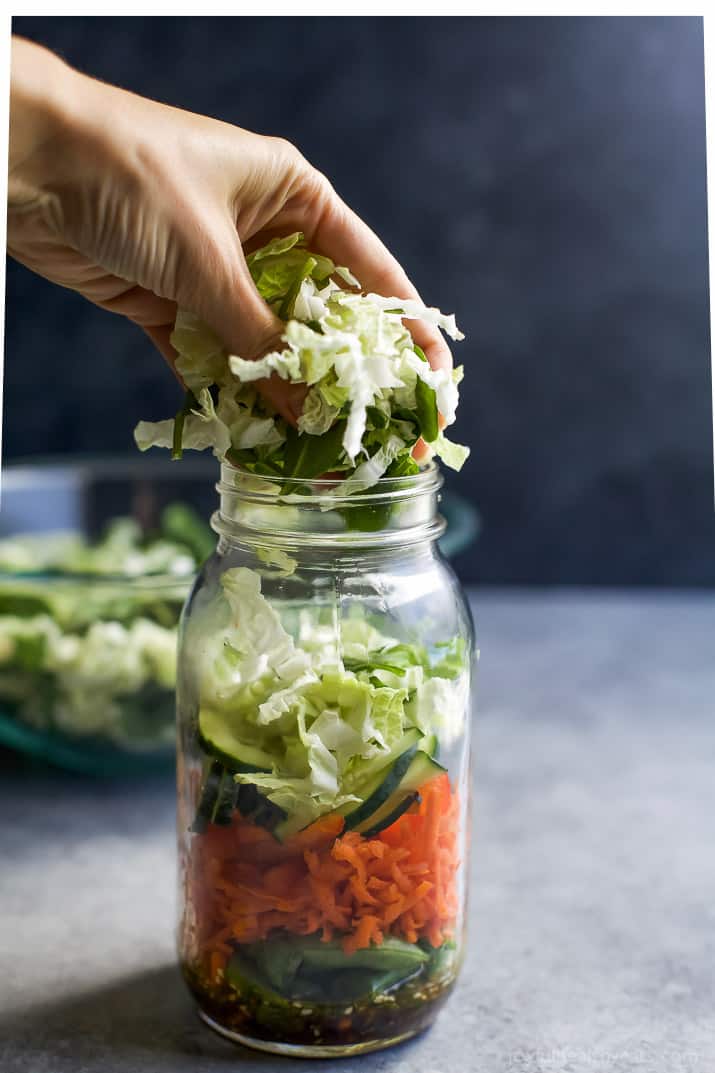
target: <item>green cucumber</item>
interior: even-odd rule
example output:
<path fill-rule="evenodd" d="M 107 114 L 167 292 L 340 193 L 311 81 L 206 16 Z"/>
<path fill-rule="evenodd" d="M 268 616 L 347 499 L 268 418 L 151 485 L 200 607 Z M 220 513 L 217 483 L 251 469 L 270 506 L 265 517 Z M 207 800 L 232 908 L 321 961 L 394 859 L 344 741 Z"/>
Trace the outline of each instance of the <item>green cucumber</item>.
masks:
<path fill-rule="evenodd" d="M 351 827 L 365 837 L 371 837 L 392 824 L 417 800 L 419 787 L 433 777 L 446 770 L 420 747 L 414 751 L 407 766 L 398 782 L 387 796 L 383 796 L 377 808 L 366 814 Z M 434 747 L 434 739 L 426 739 L 426 746 Z"/>
<path fill-rule="evenodd" d="M 283 813 L 284 819 L 276 824 L 271 829 L 272 833 L 278 841 L 283 842 L 292 835 L 306 828 L 315 821 L 315 816 L 312 810 L 308 812 L 304 809 L 293 813 L 287 816 Z"/>
<path fill-rule="evenodd" d="M 191 830 L 200 834 L 208 823 L 227 825 L 231 823 L 234 810 L 238 809 L 242 816 L 271 831 L 281 822 L 286 820 L 286 812 L 270 801 L 253 784 L 238 784 L 234 778 L 235 773 L 247 774 L 272 771 L 272 757 L 257 747 L 242 741 L 237 737 L 225 716 L 210 709 L 200 709 L 198 720 L 198 736 L 201 747 L 213 760 L 205 776 L 196 816 Z"/>
<path fill-rule="evenodd" d="M 422 744 L 423 736 L 421 732 L 414 727 L 405 732 L 399 740 L 388 752 L 377 755 L 370 760 L 361 762 L 356 772 L 345 782 L 345 791 L 359 796 L 364 800 L 380 785 L 388 768 L 402 755 L 413 746 Z"/>
<path fill-rule="evenodd" d="M 255 825 L 263 827 L 275 835 L 276 830 L 280 825 L 285 823 L 287 818 L 284 810 L 279 806 L 272 802 L 264 796 L 259 794 L 261 800 L 258 808 L 254 811 L 250 817 L 252 821 Z"/>
<path fill-rule="evenodd" d="M 405 776 L 418 750 L 418 745 L 414 744 L 388 766 L 382 775 L 380 783 L 361 804 L 345 815 L 345 830 L 354 829 L 365 820 L 369 819 L 399 787 L 402 780 Z"/>
<path fill-rule="evenodd" d="M 424 737 L 420 743 L 420 750 L 424 752 L 433 759 L 436 759 L 439 753 L 439 744 L 437 736 L 435 734 L 431 734 Z"/>
<path fill-rule="evenodd" d="M 190 829 L 193 833 L 202 833 L 210 823 L 224 826 L 230 824 L 237 799 L 236 786 L 233 776 L 218 761 L 212 761 L 205 776 L 194 821 Z"/>
<path fill-rule="evenodd" d="M 399 785 L 397 794 L 418 790 L 426 782 L 437 775 L 445 773 L 446 769 L 420 747 L 416 752 Z"/>
<path fill-rule="evenodd" d="M 346 790 L 362 798 L 362 802 L 356 806 L 348 806 L 348 811 L 339 810 L 345 817 L 345 829 L 352 829 L 363 820 L 372 816 L 386 799 L 398 788 L 423 740 L 421 731 L 410 728 L 390 751 L 361 766 L 359 784 L 346 784 Z M 272 833 L 281 842 L 314 822 L 314 814 L 297 811 L 272 828 Z"/>
<path fill-rule="evenodd" d="M 419 803 L 420 797 L 419 792 L 415 791 L 399 799 L 397 803 L 389 799 L 376 814 L 371 817 L 358 829 L 358 833 L 362 834 L 364 838 L 371 838 L 394 823 L 414 804 Z"/>
<path fill-rule="evenodd" d="M 242 816 L 247 818 L 254 814 L 262 803 L 264 799 L 254 784 L 236 783 L 237 791 L 237 807 Z"/>
<path fill-rule="evenodd" d="M 227 716 L 209 709 L 200 709 L 198 720 L 198 736 L 200 745 L 205 752 L 220 759 L 229 770 L 243 773 L 260 772 L 270 772 L 273 767 L 273 757 L 258 747 L 240 740 L 231 726 Z"/>
<path fill-rule="evenodd" d="M 191 831 L 199 834 L 204 831 L 209 823 L 217 825 L 228 826 L 232 823 L 234 810 L 238 809 L 242 816 L 257 825 L 272 831 L 275 826 L 286 819 L 285 812 L 262 795 L 255 786 L 237 784 L 233 774 L 217 761 L 213 761 L 205 778 Z"/>

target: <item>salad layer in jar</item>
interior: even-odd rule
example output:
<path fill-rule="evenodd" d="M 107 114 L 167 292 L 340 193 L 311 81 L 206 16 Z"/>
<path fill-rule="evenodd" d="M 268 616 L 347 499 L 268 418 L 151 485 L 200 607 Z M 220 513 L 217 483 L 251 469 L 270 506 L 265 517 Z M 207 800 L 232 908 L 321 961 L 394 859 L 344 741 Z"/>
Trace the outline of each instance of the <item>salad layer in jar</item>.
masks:
<path fill-rule="evenodd" d="M 239 1037 L 315 1047 L 365 1048 L 412 1034 L 429 1023 L 454 983 L 460 961 L 463 906 L 464 800 L 459 762 L 451 773 L 449 758 L 462 756 L 469 678 L 467 643 L 456 638 L 431 647 L 401 641 L 382 632 L 378 617 L 355 610 L 337 620 L 333 609 L 273 604 L 262 595 L 259 572 L 242 567 L 224 571 L 219 606 L 196 611 L 184 641 L 196 682 L 182 691 L 193 699 L 183 757 L 192 770 L 180 772 L 180 781 L 192 788 L 180 812 L 183 853 L 180 949 L 185 974 L 204 1014 L 218 1027 Z"/>

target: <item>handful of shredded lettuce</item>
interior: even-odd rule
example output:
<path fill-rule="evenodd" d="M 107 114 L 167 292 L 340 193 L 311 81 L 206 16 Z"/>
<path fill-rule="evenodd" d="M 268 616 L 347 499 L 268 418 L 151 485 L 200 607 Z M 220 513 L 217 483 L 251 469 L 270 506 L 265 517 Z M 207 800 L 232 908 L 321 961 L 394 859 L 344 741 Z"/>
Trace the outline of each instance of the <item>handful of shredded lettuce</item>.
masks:
<path fill-rule="evenodd" d="M 285 324 L 281 348 L 252 361 L 227 353 L 220 340 L 192 314 L 179 311 L 171 341 L 178 354 L 176 367 L 187 389 L 185 404 L 173 420 L 138 423 L 134 436 L 141 451 L 153 446 L 170 448 L 175 459 L 186 449 L 212 449 L 217 457 L 261 476 L 312 479 L 328 472 L 344 474 L 343 492 L 366 490 L 383 476 L 399 476 L 418 472 L 411 451 L 420 436 L 449 467 L 460 470 L 470 450 L 447 439 L 440 427 L 439 414 L 447 426 L 454 421 L 463 369 L 433 370 L 403 323 L 403 317 L 437 325 L 453 340 L 463 339 L 453 318 L 417 302 L 356 292 L 360 285 L 348 270 L 307 249 L 302 233 L 274 240 L 248 257 L 248 265 L 259 292 Z M 256 382 L 273 374 L 308 389 L 297 429 L 290 427 L 256 389 Z"/>

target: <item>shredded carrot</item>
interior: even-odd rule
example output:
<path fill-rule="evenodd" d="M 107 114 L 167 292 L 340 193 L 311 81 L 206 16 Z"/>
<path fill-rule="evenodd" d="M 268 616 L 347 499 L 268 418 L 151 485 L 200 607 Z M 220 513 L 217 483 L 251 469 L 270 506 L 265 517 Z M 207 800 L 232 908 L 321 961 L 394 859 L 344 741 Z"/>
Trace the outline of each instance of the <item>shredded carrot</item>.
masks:
<path fill-rule="evenodd" d="M 344 820 L 333 813 L 279 844 L 270 833 L 235 814 L 230 827 L 212 826 L 192 840 L 187 878 L 199 950 L 214 981 L 230 955 L 229 939 L 239 943 L 259 941 L 276 931 L 305 935 L 320 933 L 325 942 L 340 936 L 346 954 L 381 942 L 387 933 L 414 942 L 424 938 L 436 947 L 453 934 L 458 910 L 457 873 L 459 862 L 459 801 L 445 772 L 420 787 L 420 800 L 389 827 L 370 839 L 353 831 L 343 832 Z"/>
<path fill-rule="evenodd" d="M 374 941 L 377 945 L 383 941 L 383 935 L 377 917 L 372 915 L 366 915 L 360 918 L 354 931 L 343 939 L 343 949 L 346 954 L 351 954 L 370 945 Z"/>

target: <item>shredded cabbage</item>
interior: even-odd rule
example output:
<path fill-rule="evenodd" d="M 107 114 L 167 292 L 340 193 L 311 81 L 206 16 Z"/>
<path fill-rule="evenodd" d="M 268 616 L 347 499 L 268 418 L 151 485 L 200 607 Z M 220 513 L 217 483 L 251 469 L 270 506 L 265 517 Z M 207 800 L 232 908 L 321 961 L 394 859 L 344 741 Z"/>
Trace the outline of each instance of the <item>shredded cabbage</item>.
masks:
<path fill-rule="evenodd" d="M 188 548 L 168 537 L 162 536 L 145 542 L 140 525 L 131 517 L 115 518 L 106 528 L 101 540 L 91 543 L 76 531 L 56 531 L 20 534 L 0 540 L 0 571 L 11 573 L 34 573 L 49 571 L 55 574 L 118 575 L 134 577 L 164 573 L 179 576 L 190 576 L 195 569 L 196 561 Z"/>
<path fill-rule="evenodd" d="M 189 583 L 198 563 L 210 553 L 214 543 L 211 531 L 185 504 L 173 503 L 163 510 L 157 535 L 145 534 L 134 518 L 114 518 L 98 541 L 90 541 L 79 532 L 50 532 L 16 535 L 0 541 L 0 703 L 5 711 L 37 730 L 54 730 L 77 738 L 93 736 L 129 749 L 149 750 L 170 745 L 174 739 L 177 623 Z"/>
<path fill-rule="evenodd" d="M 405 326 L 404 318 L 436 325 L 455 341 L 463 338 L 453 317 L 415 301 L 358 293 L 345 287 L 360 287 L 350 271 L 309 250 L 300 232 L 273 241 L 247 258 L 257 290 L 286 324 L 279 348 L 253 361 L 226 353 L 217 337 L 191 313 L 179 311 L 171 341 L 178 353 L 176 367 L 187 389 L 186 403 L 175 419 L 138 423 L 134 436 L 141 451 L 153 446 L 169 447 L 177 458 L 185 448 L 201 450 L 211 447 L 217 457 L 259 474 L 299 478 L 320 475 L 300 469 L 305 452 L 289 450 L 290 431 L 284 421 L 254 387 L 257 381 L 272 375 L 309 387 L 298 426 L 300 438 L 321 437 L 337 426 L 341 433 L 332 443 L 322 472 L 339 472 L 346 475 L 339 494 L 365 491 L 385 475 L 404 472 L 404 463 L 420 435 L 429 444 L 431 456 L 439 456 L 450 468 L 461 469 L 469 449 L 450 442 L 439 427 L 438 413 L 446 426 L 454 422 L 463 370 L 432 369 Z"/>
<path fill-rule="evenodd" d="M 0 696 L 27 723 L 39 729 L 50 727 L 75 736 L 98 735 L 130 748 L 172 743 L 174 730 L 170 717 L 176 674 L 176 629 L 164 627 L 142 616 L 127 624 L 114 621 L 93 623 L 85 633 L 64 633 L 53 618 L 43 614 L 27 617 L 0 615 Z"/>
<path fill-rule="evenodd" d="M 468 675 L 464 649 L 455 643 L 437 647 L 432 657 L 419 645 L 407 644 L 383 633 L 361 615 L 338 617 L 327 609 L 301 608 L 290 632 L 275 607 L 262 595 L 260 574 L 243 566 L 227 570 L 222 577 L 223 609 L 208 604 L 204 615 L 196 613 L 188 628 L 197 632 L 188 639 L 198 667 L 201 706 L 219 712 L 238 740 L 256 746 L 273 758 L 273 770 L 267 773 L 247 772 L 235 776 L 239 782 L 255 785 L 274 803 L 307 822 L 360 798 L 362 771 L 374 772 L 376 758 L 387 758 L 411 727 L 428 736 L 438 730 L 441 744 L 446 748 L 462 733 L 466 714 Z"/>

